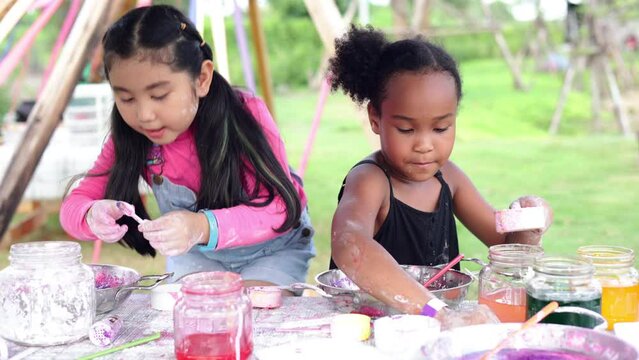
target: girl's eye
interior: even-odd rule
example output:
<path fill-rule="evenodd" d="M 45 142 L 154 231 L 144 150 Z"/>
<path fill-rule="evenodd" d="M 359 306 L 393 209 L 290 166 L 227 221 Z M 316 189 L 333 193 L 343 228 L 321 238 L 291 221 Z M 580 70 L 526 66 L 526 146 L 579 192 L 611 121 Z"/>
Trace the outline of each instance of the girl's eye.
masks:
<path fill-rule="evenodd" d="M 133 98 L 125 98 L 127 99 L 121 98 L 120 101 L 124 103 L 129 103 L 133 101 Z"/>
<path fill-rule="evenodd" d="M 163 100 L 168 94 L 169 93 L 158 96 L 152 96 L 150 97 L 154 100 Z"/>
<path fill-rule="evenodd" d="M 397 130 L 401 133 L 410 133 L 414 130 L 413 129 L 409 129 L 397 128 Z"/>
<path fill-rule="evenodd" d="M 449 128 L 450 127 L 447 127 L 443 128 L 435 128 L 434 131 L 438 133 L 442 133 L 448 130 Z"/>

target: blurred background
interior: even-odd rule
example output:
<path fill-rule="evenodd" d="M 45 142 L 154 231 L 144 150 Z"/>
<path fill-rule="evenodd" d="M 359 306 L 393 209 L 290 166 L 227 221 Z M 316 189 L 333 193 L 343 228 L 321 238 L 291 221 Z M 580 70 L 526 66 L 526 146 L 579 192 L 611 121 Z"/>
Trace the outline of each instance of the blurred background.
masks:
<path fill-rule="evenodd" d="M 452 157 L 496 209 L 505 208 L 520 195 L 535 194 L 550 200 L 556 219 L 542 242 L 547 253 L 574 254 L 578 246 L 589 244 L 623 245 L 639 251 L 639 106 L 638 69 L 639 7 L 636 0 L 521 0 L 499 1 L 461 0 L 268 0 L 257 1 L 203 0 L 197 1 L 156 1 L 152 3 L 172 4 L 194 17 L 207 42 L 215 46 L 216 67 L 235 85 L 266 97 L 286 143 L 291 165 L 303 172 L 311 216 L 316 229 L 315 242 L 319 254 L 312 262 L 308 280 L 327 268 L 330 255 L 330 226 L 341 182 L 351 167 L 378 146 L 364 113 L 341 93 L 328 94 L 322 85 L 333 39 L 343 33 L 349 23 L 368 24 L 384 31 L 391 40 L 420 34 L 444 46 L 461 64 L 464 96 L 460 106 L 456 144 Z M 89 169 L 108 130 L 108 115 L 112 103 L 110 90 L 103 79 L 93 50 L 66 109 L 23 195 L 15 211 L 2 208 L 11 221 L 0 243 L 0 269 L 8 264 L 8 246 L 21 241 L 68 239 L 59 224 L 57 211 L 65 188 L 71 177 Z M 26 121 L 46 78 L 59 35 L 79 1 L 32 1 L 20 19 L 12 26 L 6 25 L 10 12 L 4 12 L 0 32 L 0 178 L 10 178 L 13 163 L 35 155 L 16 152 L 27 127 Z M 164 272 L 165 258 L 145 258 L 117 244 L 105 244 L 97 256 L 93 242 L 83 243 L 84 260 L 130 266 L 146 274 Z M 461 253 L 486 260 L 487 248 L 458 223 Z M 46 11 L 52 12 L 48 21 L 37 33 L 29 31 Z M 16 55 L 16 46 L 28 35 L 34 36 L 27 49 Z M 154 217 L 159 215 L 151 193 L 146 202 Z M 122 10 L 138 5 L 135 1 L 117 1 Z M 15 7 L 21 1 L 4 1 Z"/>

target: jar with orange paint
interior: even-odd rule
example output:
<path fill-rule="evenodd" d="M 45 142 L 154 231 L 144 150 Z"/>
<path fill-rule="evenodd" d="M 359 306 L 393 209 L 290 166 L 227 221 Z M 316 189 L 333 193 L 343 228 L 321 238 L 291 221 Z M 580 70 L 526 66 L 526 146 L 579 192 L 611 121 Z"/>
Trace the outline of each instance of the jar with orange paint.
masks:
<path fill-rule="evenodd" d="M 534 276 L 532 268 L 534 261 L 544 255 L 543 249 L 536 245 L 514 244 L 502 244 L 489 247 L 489 264 L 483 267 L 479 276 L 479 291 L 478 300 L 480 304 L 486 304 L 497 316 L 501 322 L 524 322 L 526 318 L 526 295 L 525 282 Z"/>

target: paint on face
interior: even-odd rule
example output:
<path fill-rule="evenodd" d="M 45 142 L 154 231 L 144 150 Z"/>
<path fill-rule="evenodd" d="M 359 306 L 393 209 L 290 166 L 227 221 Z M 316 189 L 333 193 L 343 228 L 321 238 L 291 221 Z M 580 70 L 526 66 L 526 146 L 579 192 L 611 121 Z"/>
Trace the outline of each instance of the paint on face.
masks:
<path fill-rule="evenodd" d="M 169 65 L 135 57 L 130 59 L 117 59 L 113 64 L 109 72 L 109 80 L 114 93 L 115 104 L 123 119 L 131 128 L 147 137 L 152 142 L 160 145 L 169 144 L 189 128 L 193 121 L 197 112 L 199 101 L 195 91 L 195 81 L 186 71 L 174 72 Z"/>
<path fill-rule="evenodd" d="M 372 113 L 371 118 L 373 131 L 380 136 L 382 154 L 396 177 L 405 181 L 418 182 L 429 180 L 448 161 L 454 145 L 457 108 L 458 102 L 454 78 L 445 72 L 432 72 L 430 73 L 404 73 L 396 75 L 389 80 L 386 90 L 386 98 L 382 101 L 380 114 Z"/>

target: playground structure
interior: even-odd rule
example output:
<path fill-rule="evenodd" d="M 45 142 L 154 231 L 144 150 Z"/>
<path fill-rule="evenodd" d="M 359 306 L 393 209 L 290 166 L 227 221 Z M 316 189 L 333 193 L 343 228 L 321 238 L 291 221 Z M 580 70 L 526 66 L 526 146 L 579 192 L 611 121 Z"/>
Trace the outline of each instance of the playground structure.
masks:
<path fill-rule="evenodd" d="M 614 29 L 619 26 L 620 19 L 618 11 L 621 6 L 614 1 L 596 0 L 590 0 L 583 3 L 580 16 L 582 20 L 573 25 L 574 29 L 569 37 L 570 43 L 570 62 L 565 75 L 562 88 L 555 111 L 552 116 L 549 131 L 553 135 L 558 133 L 562 115 L 569 94 L 574 88 L 574 82 L 578 75 L 589 74 L 590 86 L 592 121 L 592 127 L 595 132 L 600 132 L 602 128 L 602 122 L 603 100 L 606 95 L 611 99 L 614 117 L 623 136 L 632 137 L 633 133 L 626 105 L 623 96 L 623 90 L 629 90 L 636 85 L 636 78 L 623 59 L 619 38 L 615 38 Z"/>
<path fill-rule="evenodd" d="M 129 8 L 148 4 L 148 1 L 130 1 L 72 0 L 67 17 L 55 45 L 37 102 L 27 121 L 28 128 L 23 139 L 12 160 L 0 186 L 0 240 L 0 247 L 8 247 L 15 236 L 3 237 L 42 155 L 70 99 L 84 64 L 91 58 L 92 79 L 99 79 L 101 53 L 96 45 L 105 28 L 104 24 L 108 24 Z M 396 27 L 388 33 L 395 36 L 411 36 L 418 33 L 430 36 L 444 36 L 465 33 L 491 33 L 512 76 L 514 89 L 526 90 L 521 71 L 524 56 L 531 56 L 538 64 L 546 55 L 550 46 L 544 22 L 540 14 L 532 26 L 529 45 L 517 56 L 513 55 L 506 42 L 501 28 L 492 15 L 490 7 L 483 1 L 477 1 L 484 16 L 483 21 L 472 21 L 469 16 L 449 3 L 439 0 L 413 0 L 411 13 L 408 8 L 409 0 L 391 0 Z M 297 170 L 300 175 L 304 175 L 320 123 L 323 108 L 330 89 L 329 79 L 325 77 L 326 64 L 334 49 L 334 41 L 343 34 L 358 12 L 361 20 L 367 16 L 366 1 L 352 0 L 343 15 L 333 0 L 303 0 L 323 44 L 324 52 L 316 80 L 319 87 L 318 101 L 303 155 Z M 190 15 L 203 34 L 206 15 L 210 19 L 217 69 L 228 78 L 225 29 L 221 25 L 219 4 L 209 7 L 211 1 L 193 0 L 190 4 Z M 257 61 L 258 79 L 264 100 L 275 118 L 275 110 L 273 106 L 272 84 L 266 52 L 266 40 L 262 29 L 257 0 L 248 0 L 248 8 Z M 607 60 L 611 46 L 603 45 L 593 52 L 574 51 L 571 61 L 573 80 L 579 71 L 579 64 L 597 64 L 599 74 L 604 74 L 612 96 L 620 104 L 618 114 L 625 113 L 619 87 L 615 96 L 605 69 L 606 64 L 615 77 L 614 70 L 621 67 L 611 68 Z M 245 83 L 250 91 L 257 92 L 240 8 L 235 4 L 233 15 L 236 39 L 239 49 Z M 0 14 L 6 14 L 0 25 L 0 42 L 35 0 L 0 0 Z M 429 16 L 435 7 L 462 21 L 458 27 L 435 27 L 431 25 Z M 572 81 L 567 81 L 571 71 L 569 67 L 556 113 L 560 120 L 563 107 L 572 88 Z M 376 137 L 371 133 L 366 116 L 362 111 L 360 118 L 362 126 L 372 148 L 378 146 Z M 44 5 L 43 16 L 59 8 L 61 0 L 38 1 Z M 592 49 L 590 37 L 581 39 L 585 45 L 581 49 Z M 598 12 L 592 11 L 593 24 L 599 21 Z M 95 262 L 99 255 L 100 243 L 96 242 Z M 558 129 L 560 122 L 553 117 L 552 124 Z M 619 121 L 621 129 L 628 123 L 627 119 Z M 4 60 L 0 66 L 0 76 L 3 72 Z M 34 24 L 42 28 L 43 23 Z M 593 113 L 595 100 L 593 94 Z"/>

